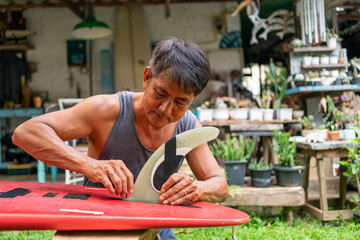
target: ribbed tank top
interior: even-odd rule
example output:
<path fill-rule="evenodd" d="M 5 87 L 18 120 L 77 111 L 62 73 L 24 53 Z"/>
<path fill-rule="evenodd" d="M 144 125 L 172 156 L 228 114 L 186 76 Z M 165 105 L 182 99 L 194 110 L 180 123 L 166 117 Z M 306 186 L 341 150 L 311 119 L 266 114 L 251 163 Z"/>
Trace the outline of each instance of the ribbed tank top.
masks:
<path fill-rule="evenodd" d="M 99 160 L 106 160 L 115 159 L 122 160 L 130 171 L 132 172 L 135 181 L 142 168 L 146 162 L 155 151 L 147 148 L 141 142 L 136 130 L 134 113 L 133 98 L 133 92 L 122 91 L 117 93 L 120 103 L 120 110 L 118 116 L 105 146 L 98 159 Z M 174 132 L 172 137 L 180 133 L 194 128 L 196 121 L 196 116 L 191 111 L 187 110 L 183 117 L 179 121 Z M 84 185 L 103 187 L 102 183 L 94 183 L 85 177 Z"/>

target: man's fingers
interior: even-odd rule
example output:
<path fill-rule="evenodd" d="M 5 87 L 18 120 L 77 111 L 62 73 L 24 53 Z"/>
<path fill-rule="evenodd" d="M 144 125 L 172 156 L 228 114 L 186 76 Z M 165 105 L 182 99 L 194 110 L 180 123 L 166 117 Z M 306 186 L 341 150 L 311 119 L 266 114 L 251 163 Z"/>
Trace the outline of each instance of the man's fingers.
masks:
<path fill-rule="evenodd" d="M 106 177 L 103 181 L 101 181 L 102 183 L 109 193 L 114 194 L 118 193 L 117 192 L 117 191 L 114 187 L 111 181 Z"/>
<path fill-rule="evenodd" d="M 92 172 L 92 176 L 88 176 L 89 179 L 94 182 L 101 182 L 108 191 L 109 193 L 119 195 L 122 197 L 126 196 L 127 192 L 133 192 L 133 175 L 121 160 L 104 160 L 102 161 L 98 161 Z"/>
<path fill-rule="evenodd" d="M 167 191 L 175 184 L 181 181 L 185 178 L 190 178 L 187 174 L 183 172 L 178 172 L 180 173 L 175 173 L 170 176 L 168 180 L 164 183 L 161 189 L 162 194 L 163 193 Z M 175 190 L 179 191 L 183 188 L 179 189 L 175 189 Z"/>
<path fill-rule="evenodd" d="M 125 165 L 126 164 L 122 163 L 121 169 L 125 175 L 127 180 L 127 191 L 131 194 L 133 192 L 134 186 L 133 174 L 130 171 Z"/>
<path fill-rule="evenodd" d="M 161 201 L 165 204 L 180 204 L 189 201 L 194 201 L 199 197 L 199 193 L 197 190 L 197 185 L 192 177 L 189 176 L 185 173 L 178 173 L 172 175 L 162 188 L 163 192 L 167 188 L 166 184 L 172 186 L 160 196 L 160 201 Z"/>

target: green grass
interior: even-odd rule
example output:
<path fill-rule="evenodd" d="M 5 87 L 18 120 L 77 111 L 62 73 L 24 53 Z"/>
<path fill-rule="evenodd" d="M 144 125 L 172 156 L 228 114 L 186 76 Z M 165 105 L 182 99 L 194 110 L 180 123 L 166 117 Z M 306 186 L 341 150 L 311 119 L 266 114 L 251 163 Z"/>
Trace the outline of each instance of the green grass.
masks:
<path fill-rule="evenodd" d="M 360 239 L 360 224 L 352 220 L 343 220 L 327 222 L 323 222 L 308 215 L 304 217 L 295 217 L 293 226 L 289 226 L 289 222 L 281 217 L 271 218 L 261 218 L 253 214 L 252 213 L 250 220 L 247 224 L 241 225 L 235 227 L 235 235 L 237 240 L 250 239 L 260 239 L 273 240 L 277 239 L 281 240 L 290 239 L 302 239 L 321 240 L 326 239 L 337 240 L 347 240 Z M 212 228 L 179 228 L 175 229 L 177 240 L 232 240 L 232 227 L 214 227 Z M 56 231 L 0 231 L 0 239 L 19 240 L 42 240 L 51 239 Z"/>
<path fill-rule="evenodd" d="M 237 240 L 254 239 L 278 240 L 292 239 L 306 239 L 317 240 L 330 239 L 347 240 L 360 239 L 360 224 L 352 220 L 343 220 L 328 222 L 323 222 L 308 215 L 302 218 L 295 218 L 293 226 L 289 226 L 289 222 L 281 217 L 273 218 L 261 218 L 255 215 L 251 215 L 250 221 L 246 224 L 237 226 L 235 228 L 235 236 Z M 179 232 L 176 235 L 179 240 L 204 240 L 208 239 L 215 240 L 221 240 L 232 239 L 232 227 L 219 227 L 215 228 L 202 228 L 180 229 L 174 229 L 175 232 Z"/>
<path fill-rule="evenodd" d="M 0 231 L 0 239 L 3 240 L 41 240 L 52 239 L 52 238 L 56 231 Z"/>

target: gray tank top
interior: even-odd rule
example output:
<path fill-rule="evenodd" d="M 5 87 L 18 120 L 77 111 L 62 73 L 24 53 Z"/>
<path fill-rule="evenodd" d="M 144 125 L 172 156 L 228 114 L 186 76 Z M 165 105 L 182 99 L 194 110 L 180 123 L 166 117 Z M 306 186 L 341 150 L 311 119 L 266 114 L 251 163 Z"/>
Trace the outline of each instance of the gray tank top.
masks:
<path fill-rule="evenodd" d="M 133 93 L 124 91 L 117 93 L 120 103 L 120 111 L 104 148 L 98 159 L 99 160 L 121 159 L 132 173 L 135 181 L 142 168 L 146 162 L 154 152 L 154 151 L 147 148 L 143 145 L 138 136 L 135 125 L 133 102 Z M 174 132 L 172 137 L 180 133 L 194 128 L 196 121 L 196 116 L 191 111 L 187 110 L 183 117 L 179 121 Z M 94 183 L 85 177 L 84 185 L 103 187 L 102 183 Z"/>

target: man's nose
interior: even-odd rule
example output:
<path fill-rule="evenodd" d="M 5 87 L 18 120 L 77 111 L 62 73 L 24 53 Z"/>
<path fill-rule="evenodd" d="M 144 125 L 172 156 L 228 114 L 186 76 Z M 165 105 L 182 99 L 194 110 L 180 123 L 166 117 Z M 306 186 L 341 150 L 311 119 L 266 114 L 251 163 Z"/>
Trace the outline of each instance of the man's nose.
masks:
<path fill-rule="evenodd" d="M 164 114 L 170 114 L 172 111 L 173 106 L 172 102 L 170 98 L 167 98 L 169 99 L 165 99 L 164 102 L 163 100 L 159 108 Z"/>

